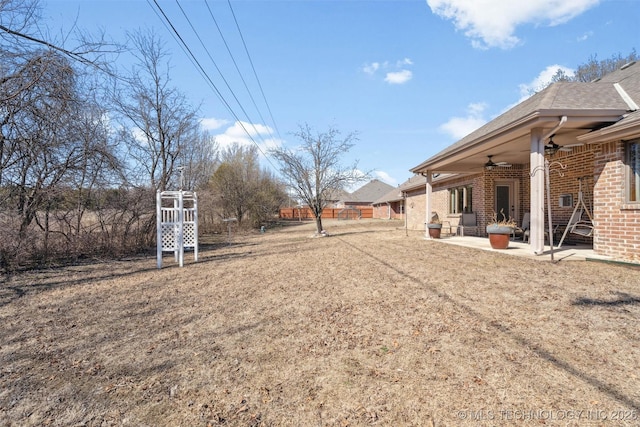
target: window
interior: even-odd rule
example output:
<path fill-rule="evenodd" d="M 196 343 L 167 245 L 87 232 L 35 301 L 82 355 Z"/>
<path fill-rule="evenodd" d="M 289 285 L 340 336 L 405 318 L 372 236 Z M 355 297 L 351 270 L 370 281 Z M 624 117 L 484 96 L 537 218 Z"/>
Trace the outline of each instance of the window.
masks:
<path fill-rule="evenodd" d="M 627 144 L 627 201 L 633 203 L 640 203 L 640 139 Z"/>
<path fill-rule="evenodd" d="M 559 207 L 573 207 L 573 195 L 571 194 L 562 194 L 559 198 Z"/>
<path fill-rule="evenodd" d="M 449 214 L 459 214 L 465 212 L 472 212 L 472 186 L 462 186 L 464 187 L 449 188 Z"/>

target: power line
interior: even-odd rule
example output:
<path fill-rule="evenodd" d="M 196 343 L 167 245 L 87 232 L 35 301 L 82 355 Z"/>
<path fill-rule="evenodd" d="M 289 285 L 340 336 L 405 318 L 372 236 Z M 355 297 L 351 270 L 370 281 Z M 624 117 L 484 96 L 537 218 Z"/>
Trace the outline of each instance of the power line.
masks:
<path fill-rule="evenodd" d="M 197 59 L 187 44 L 177 30 L 162 8 L 158 3 L 157 0 L 153 0 L 153 2 L 170 28 L 174 35 L 175 34 L 174 38 L 178 41 L 187 55 L 191 60 L 192 64 L 197 67 L 201 74 L 206 80 L 230 113 L 233 116 L 250 139 L 271 165 L 273 167 L 277 170 L 277 169 L 270 159 L 264 152 L 248 131 L 242 122 L 226 100 L 224 98 L 221 93 L 208 74 Z M 151 0 L 146 1 L 153 7 L 150 3 Z"/>
<path fill-rule="evenodd" d="M 198 32 L 193 25 L 191 21 L 180 4 L 178 0 L 175 1 L 181 11 L 183 15 L 205 51 L 224 82 L 226 86 L 251 125 L 258 136 L 265 142 L 260 133 L 244 108 L 226 79 L 204 43 Z"/>
<path fill-rule="evenodd" d="M 214 23 L 223 42 L 239 76 L 262 122 L 266 124 L 266 122 L 252 94 L 232 52 L 222 31 L 219 25 L 210 8 L 207 0 L 205 0 L 205 4 L 209 12 L 209 14 Z M 280 136 L 275 122 L 272 117 L 271 117 L 278 136 Z M 269 134 L 272 139 L 274 138 L 273 134 L 269 130 Z M 268 103 L 266 108 L 269 108 Z M 251 61 L 250 57 L 248 61 Z"/>
<path fill-rule="evenodd" d="M 267 101 L 263 88 L 259 79 L 257 73 L 250 55 L 244 38 L 238 22 L 234 11 L 231 4 L 230 0 L 228 0 L 228 4 L 232 14 L 246 53 L 250 64 L 257 82 L 264 101 L 267 108 L 278 137 L 282 140 L 282 138 L 268 102 Z M 205 2 L 208 6 L 207 0 Z"/>

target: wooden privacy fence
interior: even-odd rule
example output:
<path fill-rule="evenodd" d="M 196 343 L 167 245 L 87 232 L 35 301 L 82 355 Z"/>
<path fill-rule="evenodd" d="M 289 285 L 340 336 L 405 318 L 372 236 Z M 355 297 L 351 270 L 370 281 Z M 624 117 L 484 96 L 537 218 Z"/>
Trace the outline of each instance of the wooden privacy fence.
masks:
<path fill-rule="evenodd" d="M 322 212 L 321 219 L 368 219 L 373 218 L 373 207 L 369 206 L 363 207 L 330 208 L 325 208 Z M 307 220 L 315 218 L 311 209 L 306 207 L 298 208 L 292 207 L 294 208 L 281 208 L 279 212 L 279 218 L 282 219 Z"/>

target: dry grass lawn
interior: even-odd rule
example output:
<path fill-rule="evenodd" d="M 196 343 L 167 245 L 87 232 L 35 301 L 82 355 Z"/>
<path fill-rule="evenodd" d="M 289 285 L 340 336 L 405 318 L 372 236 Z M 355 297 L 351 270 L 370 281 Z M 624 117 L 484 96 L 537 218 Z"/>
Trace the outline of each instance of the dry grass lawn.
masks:
<path fill-rule="evenodd" d="M 203 246 L 198 264 L 187 253 L 185 267 L 180 269 L 168 255 L 163 270 L 155 269 L 155 257 L 115 262 L 103 262 L 3 276 L 0 291 L 0 426 L 350 426 L 564 425 L 640 426 L 640 269 L 593 262 L 548 262 L 510 257 L 501 253 L 463 248 L 423 239 L 422 233 L 405 234 L 397 222 L 375 221 L 325 222 L 330 237 L 313 239 L 314 225 L 309 223 L 270 230 L 264 234 L 234 236 L 232 244 L 223 241 Z"/>

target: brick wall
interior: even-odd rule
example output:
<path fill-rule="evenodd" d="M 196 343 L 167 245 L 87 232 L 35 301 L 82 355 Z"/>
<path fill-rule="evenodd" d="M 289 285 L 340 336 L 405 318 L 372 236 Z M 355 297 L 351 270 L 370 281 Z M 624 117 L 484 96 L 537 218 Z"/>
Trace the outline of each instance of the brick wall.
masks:
<path fill-rule="evenodd" d="M 373 218 L 380 219 L 398 219 L 403 220 L 404 218 L 402 211 L 402 202 L 396 201 L 388 204 L 381 204 L 373 206 Z"/>
<path fill-rule="evenodd" d="M 634 262 L 640 262 L 640 207 L 632 205 L 625 204 L 625 189 L 624 142 L 618 141 L 596 146 L 594 155 L 595 179 L 594 193 L 596 202 L 594 208 L 594 221 L 597 227 L 595 231 L 593 243 L 595 253 L 610 256 L 616 259 Z"/>
<path fill-rule="evenodd" d="M 425 230 L 426 206 L 426 199 L 425 195 L 426 189 L 424 185 L 419 188 L 407 192 L 407 204 L 406 208 L 407 218 L 407 228 L 411 230 Z"/>
<path fill-rule="evenodd" d="M 437 212 L 439 217 L 442 221 L 446 221 L 453 227 L 457 227 L 461 219 L 461 214 L 455 214 L 449 213 L 449 189 L 458 187 L 473 186 L 472 195 L 472 207 L 474 212 L 478 212 L 478 205 L 481 205 L 484 196 L 483 191 L 479 191 L 483 178 L 482 174 L 459 177 L 442 182 L 434 182 L 432 203 L 433 211 Z M 475 231 L 469 231 L 465 233 L 471 235 L 475 235 Z"/>
<path fill-rule="evenodd" d="M 481 184 L 483 191 L 482 205 L 478 206 L 478 222 L 481 233 L 480 235 L 486 235 L 486 225 L 491 222 L 495 214 L 495 188 L 496 182 L 514 182 L 517 194 L 515 204 L 516 217 L 514 219 L 518 225 L 521 225 L 523 215 L 530 210 L 530 188 L 529 165 L 514 165 L 510 167 L 497 167 L 490 171 L 485 171 L 484 178 Z M 513 216 L 513 212 L 508 215 Z M 474 207 L 476 206 L 474 200 Z"/>
<path fill-rule="evenodd" d="M 554 240 L 558 243 L 570 219 L 575 206 L 578 201 L 579 183 L 578 178 L 583 178 L 582 183 L 583 198 L 587 207 L 593 216 L 594 207 L 594 157 L 596 146 L 575 147 L 571 152 L 558 152 L 550 158 L 550 173 L 551 195 L 552 215 L 554 226 L 558 226 Z M 592 244 L 594 238 L 567 233 L 564 241 L 568 244 Z M 560 207 L 560 195 L 572 194 L 573 206 Z M 586 212 L 582 219 L 589 220 Z M 546 194 L 545 196 L 545 210 L 546 208 Z"/>

